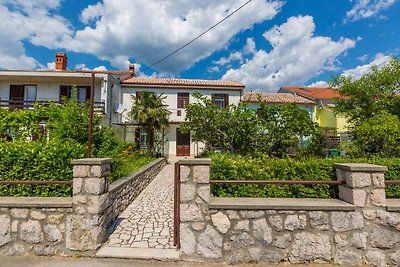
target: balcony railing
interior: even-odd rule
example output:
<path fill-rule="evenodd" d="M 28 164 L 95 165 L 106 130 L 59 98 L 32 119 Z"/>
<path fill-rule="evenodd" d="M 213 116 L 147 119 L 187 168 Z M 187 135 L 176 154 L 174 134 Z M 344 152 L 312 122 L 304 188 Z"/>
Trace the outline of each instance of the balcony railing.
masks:
<path fill-rule="evenodd" d="M 35 104 L 44 105 L 42 106 L 47 106 L 51 103 L 55 103 L 55 104 L 59 105 L 63 104 L 63 101 L 53 100 L 8 100 L 0 99 L 0 107 L 6 108 L 23 109 L 33 109 Z M 105 103 L 103 102 L 94 102 L 94 112 L 97 114 L 105 114 Z"/>

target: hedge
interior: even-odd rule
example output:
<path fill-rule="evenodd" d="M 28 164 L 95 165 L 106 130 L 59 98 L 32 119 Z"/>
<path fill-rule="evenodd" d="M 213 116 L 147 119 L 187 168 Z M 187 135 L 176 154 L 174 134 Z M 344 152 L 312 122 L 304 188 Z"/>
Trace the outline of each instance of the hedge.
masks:
<path fill-rule="evenodd" d="M 30 180 L 43 181 L 63 181 L 72 179 L 72 167 L 71 160 L 86 157 L 86 146 L 75 142 L 50 140 L 45 143 L 20 141 L 12 142 L 0 142 L 0 180 L 15 181 L 26 181 Z M 54 197 L 63 197 L 72 195 L 72 185 L 0 185 L 0 196 L 31 196 Z M 128 147 L 113 156 L 113 160 L 111 164 L 111 171 L 110 180 L 111 182 L 130 173 L 153 160 L 154 159 L 132 149 Z"/>
<path fill-rule="evenodd" d="M 336 163 L 368 163 L 387 166 L 388 170 L 385 174 L 385 179 L 392 180 L 400 180 L 400 158 L 359 158 L 355 159 L 343 158 L 332 158 L 326 159 L 318 158 L 296 159 L 274 159 L 266 157 L 253 158 L 246 156 L 219 154 L 212 154 L 211 176 L 210 179 L 215 180 L 336 180 L 336 172 L 333 166 Z M 313 185 L 311 186 L 301 185 L 212 185 L 211 189 L 214 196 L 227 197 L 250 197 L 303 198 L 338 198 L 338 193 L 337 186 L 321 185 Z M 395 185 L 387 185 L 386 192 L 388 198 L 400 198 L 400 187 Z"/>

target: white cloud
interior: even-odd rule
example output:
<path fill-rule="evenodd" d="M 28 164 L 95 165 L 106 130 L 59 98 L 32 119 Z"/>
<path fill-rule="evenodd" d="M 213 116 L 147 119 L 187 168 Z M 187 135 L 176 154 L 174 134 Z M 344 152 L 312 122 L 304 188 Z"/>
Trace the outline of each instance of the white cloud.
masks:
<path fill-rule="evenodd" d="M 51 14 L 51 9 L 59 8 L 60 0 L 49 0 L 51 1 L 39 0 L 26 1 L 18 0 L 0 0 L 0 68 L 9 69 L 31 69 L 44 67 L 35 59 L 26 54 L 23 41 L 28 41 L 33 44 L 39 46 L 44 46 L 50 48 L 59 48 L 61 45 L 61 40 L 72 34 L 71 26 L 65 19 L 59 16 Z"/>
<path fill-rule="evenodd" d="M 325 88 L 329 87 L 328 83 L 325 81 L 317 81 L 309 85 L 307 86 L 309 87 L 320 87 Z"/>
<path fill-rule="evenodd" d="M 215 1 L 193 0 L 157 0 L 153 1 L 143 0 L 104 0 L 100 11 L 87 11 L 95 8 L 85 9 L 81 16 L 84 21 L 95 21 L 95 26 L 85 28 L 76 32 L 74 37 L 65 36 L 64 47 L 72 51 L 90 53 L 95 55 L 101 59 L 110 61 L 116 67 L 126 69 L 130 58 L 134 58 L 136 62 L 144 63 L 148 65 L 158 60 L 190 40 L 223 18 L 242 4 L 243 0 L 225 0 Z M 254 0 L 234 15 L 191 45 L 155 68 L 162 72 L 176 73 L 189 68 L 198 61 L 207 57 L 216 51 L 223 48 L 230 40 L 234 36 L 241 31 L 250 28 L 255 24 L 271 19 L 280 11 L 284 1 L 276 0 Z"/>
<path fill-rule="evenodd" d="M 363 55 L 357 58 L 358 60 L 364 62 L 364 61 L 368 60 L 369 56 L 366 54 L 364 55 Z"/>
<path fill-rule="evenodd" d="M 355 21 L 379 15 L 381 12 L 391 7 L 398 0 L 353 0 L 351 1 L 356 3 L 355 4 L 352 8 L 352 9 L 347 12 L 345 22 L 348 21 Z"/>
<path fill-rule="evenodd" d="M 375 66 L 382 67 L 386 63 L 387 63 L 390 58 L 390 56 L 385 55 L 381 53 L 378 53 L 375 57 L 373 61 L 372 61 L 368 64 L 358 66 L 352 69 L 347 70 L 342 73 L 342 75 L 347 76 L 351 76 L 355 78 L 359 78 L 364 74 L 371 70 L 372 67 Z"/>
<path fill-rule="evenodd" d="M 239 61 L 241 63 L 243 62 L 243 58 L 242 53 L 237 51 L 238 52 L 233 52 L 227 57 L 223 57 L 218 60 L 212 62 L 215 64 L 222 66 L 226 65 L 234 61 Z"/>
<path fill-rule="evenodd" d="M 96 67 L 92 70 L 99 71 L 105 71 L 108 69 L 104 66 L 102 65 L 97 67 Z"/>
<path fill-rule="evenodd" d="M 249 54 L 254 54 L 256 51 L 256 46 L 255 42 L 253 38 L 247 38 L 245 47 L 244 48 L 244 54 L 248 55 Z"/>
<path fill-rule="evenodd" d="M 87 69 L 86 64 L 82 63 L 78 64 L 76 64 L 74 68 L 74 69 L 79 70 L 87 70 L 88 68 Z"/>
<path fill-rule="evenodd" d="M 55 68 L 55 62 L 48 62 L 46 65 L 48 70 L 54 70 Z"/>
<path fill-rule="evenodd" d="M 220 72 L 220 68 L 217 66 L 213 66 L 211 67 L 210 67 L 206 70 L 211 73 L 217 72 Z"/>
<path fill-rule="evenodd" d="M 90 5 L 83 10 L 82 11 L 80 16 L 80 20 L 84 23 L 88 23 L 100 19 L 102 15 L 103 16 L 104 13 L 103 4 L 100 2 L 95 5 Z"/>
<path fill-rule="evenodd" d="M 330 37 L 314 36 L 315 26 L 312 16 L 299 16 L 297 17 L 291 17 L 283 24 L 279 26 L 275 26 L 264 33 L 264 38 L 272 45 L 272 50 L 268 52 L 262 49 L 255 52 L 254 57 L 237 69 L 229 69 L 221 79 L 230 80 L 235 80 L 244 83 L 250 90 L 275 91 L 281 86 L 295 84 L 302 84 L 322 71 L 335 68 L 337 57 L 349 49 L 354 47 L 356 41 L 341 37 L 338 41 L 333 41 Z"/>

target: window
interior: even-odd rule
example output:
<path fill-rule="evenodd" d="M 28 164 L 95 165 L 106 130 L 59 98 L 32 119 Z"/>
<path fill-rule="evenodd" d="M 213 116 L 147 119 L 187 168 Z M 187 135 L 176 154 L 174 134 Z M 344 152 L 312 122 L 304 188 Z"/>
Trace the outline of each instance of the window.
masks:
<path fill-rule="evenodd" d="M 213 94 L 212 97 L 212 102 L 220 108 L 224 108 L 229 106 L 229 95 L 227 94 Z"/>
<path fill-rule="evenodd" d="M 61 85 L 60 88 L 60 98 L 59 96 L 60 101 L 63 97 L 70 98 L 74 98 L 76 97 L 78 101 L 83 102 L 88 101 L 90 98 L 90 86 L 79 86 L 74 94 L 75 95 L 71 95 L 73 94 L 72 90 L 72 86 L 68 85 Z"/>
<path fill-rule="evenodd" d="M 25 85 L 24 88 L 24 100 L 29 101 L 34 101 L 36 100 L 37 92 L 37 86 L 35 85 Z"/>
<path fill-rule="evenodd" d="M 78 100 L 82 102 L 84 102 L 90 99 L 90 88 L 91 90 L 90 86 L 80 86 L 82 87 L 78 87 Z"/>
<path fill-rule="evenodd" d="M 177 108 L 180 109 L 184 109 L 189 103 L 189 93 L 179 93 L 178 91 L 177 100 Z"/>
<path fill-rule="evenodd" d="M 71 86 L 69 86 L 61 85 L 60 88 L 60 98 L 59 100 L 61 101 L 63 97 L 67 98 L 71 98 Z"/>

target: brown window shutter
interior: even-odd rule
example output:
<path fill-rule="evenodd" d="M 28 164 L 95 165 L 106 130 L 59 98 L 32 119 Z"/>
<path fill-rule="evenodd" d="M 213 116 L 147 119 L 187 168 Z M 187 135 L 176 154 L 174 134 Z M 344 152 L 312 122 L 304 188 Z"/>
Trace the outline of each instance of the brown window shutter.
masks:
<path fill-rule="evenodd" d="M 229 94 L 225 94 L 224 97 L 224 103 L 225 107 L 228 107 L 229 105 Z"/>
<path fill-rule="evenodd" d="M 212 94 L 211 97 L 212 103 L 215 104 L 215 94 Z"/>

